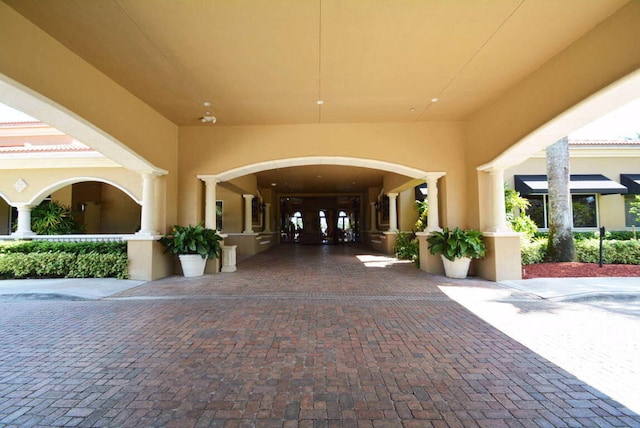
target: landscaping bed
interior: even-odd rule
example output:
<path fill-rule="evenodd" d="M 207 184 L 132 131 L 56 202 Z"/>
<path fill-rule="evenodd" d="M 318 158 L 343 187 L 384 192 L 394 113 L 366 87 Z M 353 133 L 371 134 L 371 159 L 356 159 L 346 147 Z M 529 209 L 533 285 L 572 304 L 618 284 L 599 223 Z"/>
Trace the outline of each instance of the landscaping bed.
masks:
<path fill-rule="evenodd" d="M 622 264 L 604 264 L 601 268 L 598 263 L 564 262 L 562 263 L 540 263 L 523 266 L 523 279 L 528 279 L 546 277 L 554 277 L 558 278 L 567 277 L 640 277 L 640 265 Z"/>

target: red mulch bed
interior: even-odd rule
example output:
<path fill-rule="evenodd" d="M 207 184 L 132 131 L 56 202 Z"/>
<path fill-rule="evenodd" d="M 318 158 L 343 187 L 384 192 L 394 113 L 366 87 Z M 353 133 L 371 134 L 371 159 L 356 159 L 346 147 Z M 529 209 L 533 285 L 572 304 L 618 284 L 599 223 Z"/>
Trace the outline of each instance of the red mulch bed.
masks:
<path fill-rule="evenodd" d="M 640 277 L 640 265 L 608 264 L 603 264 L 602 268 L 596 263 L 561 262 L 563 263 L 546 263 L 534 264 L 523 266 L 523 279 L 539 278 L 544 277 Z"/>

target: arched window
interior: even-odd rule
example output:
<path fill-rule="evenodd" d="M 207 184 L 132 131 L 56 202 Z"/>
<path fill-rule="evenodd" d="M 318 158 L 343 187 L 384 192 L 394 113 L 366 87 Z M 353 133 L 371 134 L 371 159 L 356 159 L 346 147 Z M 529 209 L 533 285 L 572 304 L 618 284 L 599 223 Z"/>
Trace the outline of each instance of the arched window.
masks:
<path fill-rule="evenodd" d="M 326 236 L 328 229 L 328 225 L 326 215 L 327 214 L 323 211 L 319 211 L 319 222 L 321 233 Z"/>
<path fill-rule="evenodd" d="M 337 227 L 343 231 L 349 230 L 351 228 L 350 219 L 346 212 L 344 211 L 339 211 L 338 216 L 338 218 Z"/>

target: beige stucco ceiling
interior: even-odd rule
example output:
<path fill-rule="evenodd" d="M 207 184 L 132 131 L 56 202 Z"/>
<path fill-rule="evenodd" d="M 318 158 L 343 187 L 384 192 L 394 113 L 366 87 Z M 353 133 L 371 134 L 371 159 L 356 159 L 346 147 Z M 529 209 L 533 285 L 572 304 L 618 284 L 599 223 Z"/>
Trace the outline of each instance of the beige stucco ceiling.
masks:
<path fill-rule="evenodd" d="M 629 0 L 424 0 L 365 1 L 361 0 L 212 0 L 206 1 L 144 0 L 3 0 L 20 13 L 178 125 L 212 126 L 197 121 L 205 113 L 204 100 L 212 102 L 211 113 L 219 119 L 217 125 L 352 122 L 394 122 L 440 120 L 461 120 L 507 90 L 624 5 Z M 315 103 L 319 98 L 325 101 L 321 108 Z"/>

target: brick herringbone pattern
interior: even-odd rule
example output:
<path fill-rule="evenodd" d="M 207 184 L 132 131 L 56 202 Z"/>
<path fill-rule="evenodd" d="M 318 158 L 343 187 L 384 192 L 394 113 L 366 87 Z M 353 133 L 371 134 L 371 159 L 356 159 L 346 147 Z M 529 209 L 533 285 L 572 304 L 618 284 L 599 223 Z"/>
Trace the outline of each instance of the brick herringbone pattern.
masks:
<path fill-rule="evenodd" d="M 333 248 L 284 246 L 241 263 L 238 272 L 190 280 L 175 278 L 150 283 L 111 299 L 89 302 L 32 301 L 0 303 L 0 426 L 36 426 L 311 427 L 485 427 L 640 426 L 639 417 L 499 332 L 441 293 L 436 286 L 448 281 L 427 275 L 410 266 L 366 267 L 353 256 L 364 253 L 348 247 Z"/>

